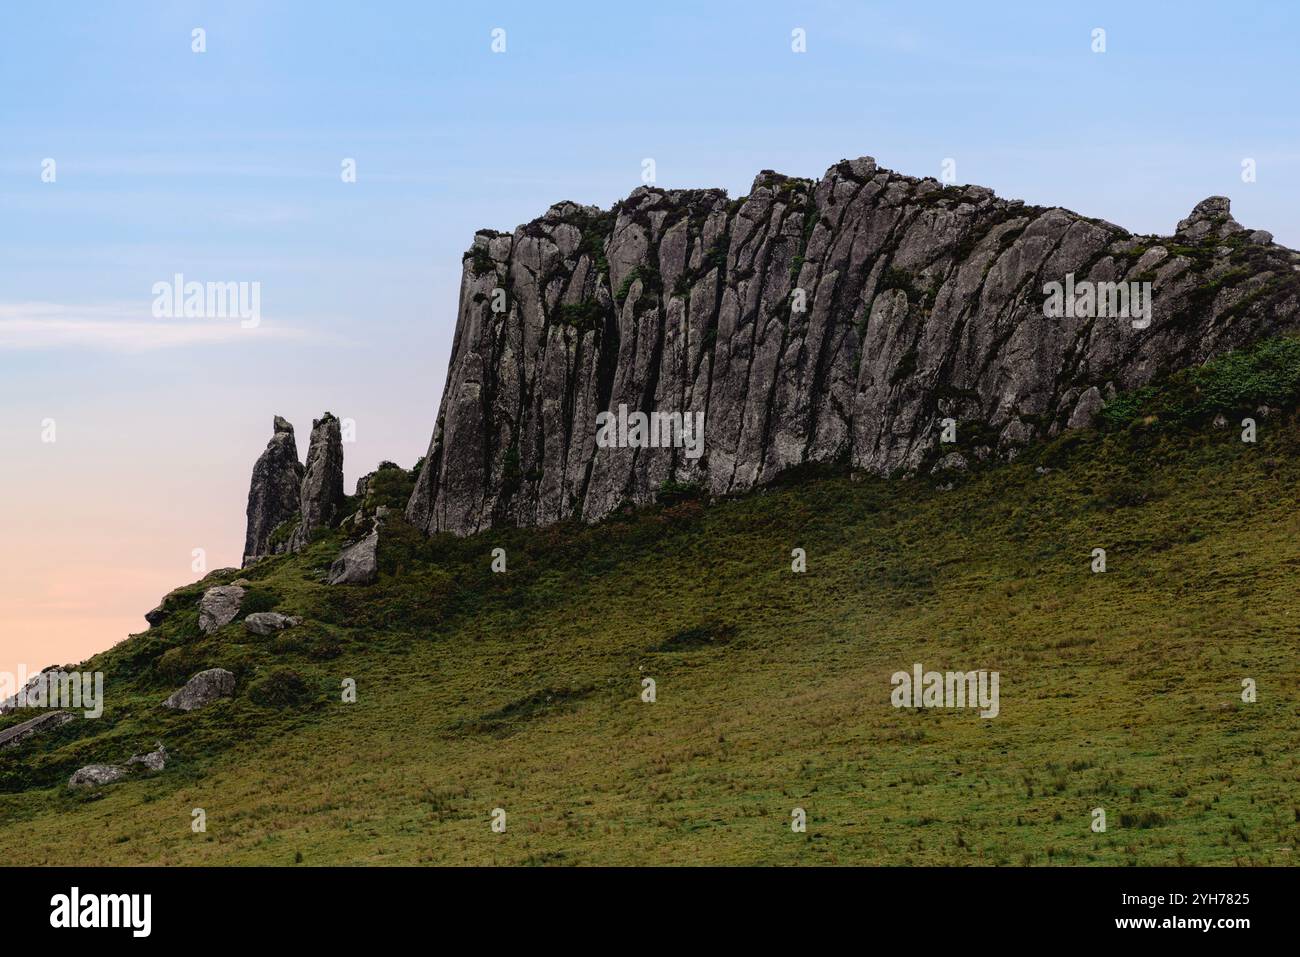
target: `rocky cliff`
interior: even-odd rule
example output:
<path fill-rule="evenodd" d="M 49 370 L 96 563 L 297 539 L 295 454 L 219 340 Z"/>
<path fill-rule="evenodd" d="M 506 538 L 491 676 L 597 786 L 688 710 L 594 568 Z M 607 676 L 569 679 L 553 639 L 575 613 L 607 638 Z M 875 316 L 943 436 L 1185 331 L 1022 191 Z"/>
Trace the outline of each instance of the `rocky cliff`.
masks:
<path fill-rule="evenodd" d="M 451 362 L 432 442 L 406 514 L 420 528 L 464 534 L 499 524 L 539 525 L 574 516 L 597 520 L 625 502 L 650 501 L 666 483 L 696 483 L 716 494 L 751 488 L 806 462 L 842 462 L 877 473 L 930 468 L 937 459 L 1010 457 L 1024 444 L 1088 422 L 1109 396 L 1296 322 L 1300 300 L 1300 255 L 1236 224 L 1222 196 L 1200 202 L 1171 237 L 1141 236 L 1070 211 L 997 198 L 989 189 L 902 176 L 865 158 L 837 163 L 817 182 L 761 172 L 746 197 L 731 201 L 723 191 L 639 188 L 609 211 L 564 202 L 510 234 L 480 230 L 466 254 Z M 622 407 L 634 411 L 704 412 L 703 454 L 692 458 L 680 447 L 599 447 L 596 415 Z M 1151 283 L 1148 321 L 1102 314 L 1073 290 L 1093 283 Z M 1065 283 L 1080 307 L 1048 319 L 1045 303 L 1050 283 Z M 940 442 L 943 420 L 954 420 L 959 443 L 945 448 Z"/>

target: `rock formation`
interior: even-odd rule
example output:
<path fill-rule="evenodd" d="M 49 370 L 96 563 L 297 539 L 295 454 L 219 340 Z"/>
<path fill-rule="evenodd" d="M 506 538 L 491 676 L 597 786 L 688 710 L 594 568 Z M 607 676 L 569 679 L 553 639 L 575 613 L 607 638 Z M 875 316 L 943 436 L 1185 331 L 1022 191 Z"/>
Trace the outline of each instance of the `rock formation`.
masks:
<path fill-rule="evenodd" d="M 274 416 L 273 435 L 253 469 L 247 508 L 247 528 L 243 562 L 245 566 L 277 550 L 271 541 L 272 533 L 282 524 L 291 519 L 299 511 L 304 469 L 298 458 L 296 442 L 292 425 L 280 416 Z M 285 542 L 277 549 L 284 551 Z"/>
<path fill-rule="evenodd" d="M 235 679 L 233 672 L 219 668 L 214 668 L 197 673 L 181 688 L 176 691 L 163 702 L 164 707 L 185 711 L 190 711 L 204 706 L 218 699 L 231 697 L 234 693 Z"/>
<path fill-rule="evenodd" d="M 340 423 L 336 417 L 327 412 L 322 418 L 314 421 L 301 490 L 299 510 L 301 520 L 291 539 L 290 550 L 298 551 L 307 543 L 314 529 L 331 526 L 338 517 L 345 498 L 343 479 L 343 453 Z"/>
<path fill-rule="evenodd" d="M 1233 222 L 1226 199 L 1216 196 L 1197 205 L 1172 238 L 1133 235 L 1117 226 L 1071 212 L 1000 199 L 988 189 L 899 176 L 865 158 L 837 163 L 817 182 L 760 172 L 748 196 L 732 202 L 723 191 L 639 188 L 608 212 L 564 202 L 510 234 L 480 230 L 466 256 L 451 361 L 431 444 L 406 516 L 428 532 L 467 534 L 498 524 L 539 525 L 570 517 L 598 520 L 625 502 L 647 503 L 666 482 L 697 483 L 715 494 L 749 489 L 806 462 L 838 462 L 879 474 L 928 468 L 954 450 L 938 443 L 941 420 L 955 419 L 966 452 L 976 458 L 1011 457 L 1026 443 L 1086 424 L 1111 395 L 1297 323 L 1300 256 Z M 622 406 L 633 412 L 705 413 L 703 453 L 693 458 L 681 448 L 597 447 L 596 416 Z M 1111 316 L 1046 318 L 1047 283 L 1152 283 L 1152 316 L 1148 326 Z"/>
<path fill-rule="evenodd" d="M 322 418 L 314 421 L 305 468 L 298 460 L 293 426 L 281 417 L 275 416 L 273 438 L 254 466 L 249 495 L 244 567 L 269 555 L 298 551 L 307 544 L 316 529 L 333 525 L 338 519 L 344 502 L 342 433 L 339 420 L 327 411 Z M 162 609 L 156 609 L 146 617 L 154 624 Z"/>

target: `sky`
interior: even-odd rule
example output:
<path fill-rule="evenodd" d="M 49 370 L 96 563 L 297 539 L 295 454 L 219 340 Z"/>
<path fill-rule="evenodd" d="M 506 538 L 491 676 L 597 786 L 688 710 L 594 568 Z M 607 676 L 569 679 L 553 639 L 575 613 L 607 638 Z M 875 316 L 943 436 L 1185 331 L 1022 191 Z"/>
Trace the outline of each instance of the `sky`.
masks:
<path fill-rule="evenodd" d="M 384 458 L 409 466 L 426 451 L 449 359 L 462 255 L 477 228 L 511 229 L 565 199 L 607 207 L 639 185 L 647 157 L 662 188 L 722 187 L 743 196 L 759 169 L 816 178 L 839 159 L 870 155 L 888 169 L 937 177 L 952 159 L 958 183 L 978 183 L 1031 203 L 1062 206 L 1142 232 L 1168 232 L 1204 196 L 1229 195 L 1238 221 L 1300 248 L 1300 110 L 1295 103 L 1300 7 L 1290 3 L 790 2 L 527 3 L 56 1 L 5 6 L 0 37 L 0 369 L 0 672 L 77 662 L 147 627 L 142 616 L 171 588 L 196 579 L 195 549 L 210 570 L 240 563 L 249 475 L 279 413 L 295 424 L 303 457 L 313 418 L 328 410 L 355 422 L 355 441 L 344 446 L 347 488 Z M 258 284 L 261 321 L 154 316 L 155 285 L 179 274 L 189 281 Z"/>

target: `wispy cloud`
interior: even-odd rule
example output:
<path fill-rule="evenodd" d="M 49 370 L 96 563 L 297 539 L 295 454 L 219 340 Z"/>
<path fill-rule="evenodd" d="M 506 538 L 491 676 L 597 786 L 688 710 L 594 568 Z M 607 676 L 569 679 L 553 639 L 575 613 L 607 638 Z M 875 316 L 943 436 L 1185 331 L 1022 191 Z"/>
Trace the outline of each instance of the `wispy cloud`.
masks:
<path fill-rule="evenodd" d="M 77 305 L 43 302 L 0 304 L 0 350 L 25 350 L 84 349 L 133 352 L 211 344 L 251 343 L 273 339 L 302 339 L 308 336 L 304 330 L 263 321 L 255 328 L 243 328 L 237 319 L 156 319 L 138 305 L 111 304 Z"/>

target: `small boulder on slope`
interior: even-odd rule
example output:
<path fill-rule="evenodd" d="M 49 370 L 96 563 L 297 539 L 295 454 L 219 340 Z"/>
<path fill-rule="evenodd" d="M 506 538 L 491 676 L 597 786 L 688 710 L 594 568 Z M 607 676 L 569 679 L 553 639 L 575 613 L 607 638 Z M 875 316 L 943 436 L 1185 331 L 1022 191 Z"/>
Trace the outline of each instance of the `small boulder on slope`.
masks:
<path fill-rule="evenodd" d="M 275 612 L 256 612 L 246 616 L 243 623 L 249 633 L 262 636 L 300 624 L 300 618 Z"/>
<path fill-rule="evenodd" d="M 184 685 L 163 702 L 164 707 L 186 711 L 198 709 L 220 698 L 227 698 L 233 696 L 235 685 L 235 678 L 232 672 L 218 667 L 197 673 Z"/>
<path fill-rule="evenodd" d="M 166 748 L 159 741 L 156 750 L 142 755 L 133 755 L 127 762 L 128 767 L 132 765 L 139 764 L 152 771 L 160 771 L 165 768 L 167 756 Z"/>
<path fill-rule="evenodd" d="M 68 784 L 69 788 L 88 787 L 95 787 L 115 782 L 126 776 L 128 772 L 125 768 L 115 765 L 93 764 L 77 770 L 69 779 Z"/>
<path fill-rule="evenodd" d="M 379 529 L 378 524 L 368 535 L 343 549 L 331 565 L 327 579 L 329 584 L 356 584 L 363 585 L 372 583 L 378 578 L 378 563 L 377 556 Z"/>
<path fill-rule="evenodd" d="M 199 619 L 199 627 L 205 634 L 209 634 L 232 621 L 237 615 L 245 593 L 243 587 L 232 585 L 210 587 L 204 594 L 199 603 L 200 614 Z"/>

